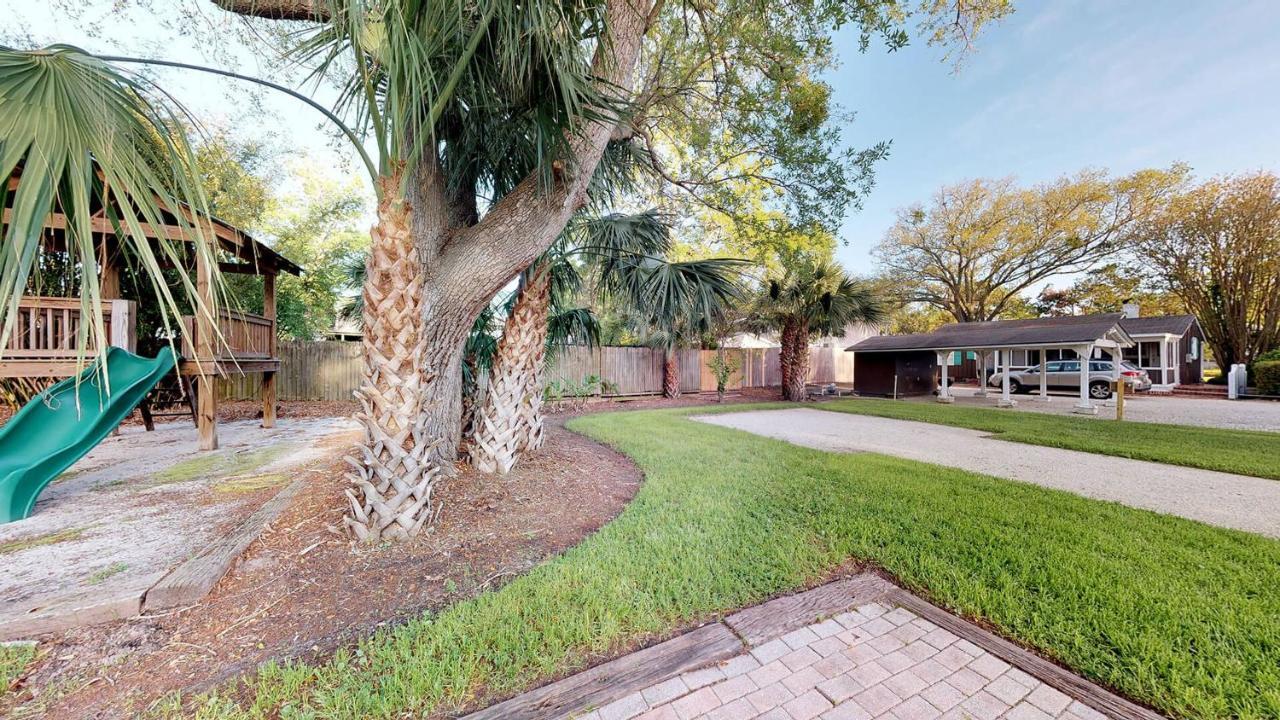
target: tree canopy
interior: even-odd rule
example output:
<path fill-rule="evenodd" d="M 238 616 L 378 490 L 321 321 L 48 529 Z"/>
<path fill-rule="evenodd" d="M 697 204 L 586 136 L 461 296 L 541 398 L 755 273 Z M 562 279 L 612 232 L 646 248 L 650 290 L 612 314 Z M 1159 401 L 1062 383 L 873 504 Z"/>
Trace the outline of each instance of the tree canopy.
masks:
<path fill-rule="evenodd" d="M 1100 171 L 1088 171 L 1030 187 L 1020 187 L 1011 179 L 980 179 L 941 188 L 928 205 L 920 204 L 899 211 L 898 220 L 875 251 L 890 279 L 905 289 L 907 299 L 944 310 L 961 322 L 999 319 L 1015 303 L 1024 302 L 1023 293 L 1055 276 L 1084 271 L 1132 246 L 1163 206 L 1166 199 L 1185 182 L 1187 168 L 1178 165 L 1164 170 L 1146 170 L 1115 179 Z"/>
<path fill-rule="evenodd" d="M 1268 172 L 1213 178 L 1177 195 L 1148 225 L 1139 248 L 1162 286 L 1175 294 L 1197 315 L 1216 360 L 1222 366 L 1251 362 L 1260 354 L 1280 345 L 1280 177 Z"/>

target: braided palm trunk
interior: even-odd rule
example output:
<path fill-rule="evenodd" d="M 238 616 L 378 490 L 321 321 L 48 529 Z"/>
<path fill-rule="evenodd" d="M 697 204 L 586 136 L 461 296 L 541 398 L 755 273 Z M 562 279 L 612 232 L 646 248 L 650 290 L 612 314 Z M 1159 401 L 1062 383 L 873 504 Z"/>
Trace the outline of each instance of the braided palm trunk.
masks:
<path fill-rule="evenodd" d="M 542 411 L 544 361 L 550 303 L 549 267 L 541 262 L 531 270 L 504 326 L 491 373 L 489 386 L 476 415 L 474 437 L 470 447 L 470 463 L 483 473 L 507 474 L 525 452 L 538 449 L 544 441 L 544 423 Z"/>
<path fill-rule="evenodd" d="M 667 398 L 678 398 L 681 394 L 681 386 L 680 371 L 677 353 L 675 349 L 667 349 L 664 354 L 663 377 L 663 395 Z"/>
<path fill-rule="evenodd" d="M 781 339 L 780 361 L 784 401 L 800 402 L 806 399 L 806 385 L 809 357 L 807 328 L 791 325 L 784 327 Z"/>
<path fill-rule="evenodd" d="M 399 178 L 388 178 L 378 207 L 377 222 L 371 232 L 372 242 L 363 292 L 363 349 L 365 366 L 360 388 L 356 393 L 362 409 L 355 414 L 365 433 L 355 455 L 347 458 L 353 469 L 348 475 L 351 485 L 346 492 L 351 508 L 344 525 L 362 542 L 399 541 L 414 536 L 432 515 L 432 491 L 440 470 L 427 460 L 434 445 L 426 429 L 428 415 L 424 412 L 422 387 L 424 380 L 422 362 L 425 346 L 422 330 L 423 270 L 411 235 L 409 207 L 395 196 Z"/>

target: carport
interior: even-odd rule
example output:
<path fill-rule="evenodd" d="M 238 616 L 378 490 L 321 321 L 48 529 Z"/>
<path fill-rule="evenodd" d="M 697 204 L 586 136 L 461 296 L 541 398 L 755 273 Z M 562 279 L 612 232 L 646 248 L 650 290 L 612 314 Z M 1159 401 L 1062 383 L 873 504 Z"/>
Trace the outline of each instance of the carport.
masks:
<path fill-rule="evenodd" d="M 1040 359 L 1039 400 L 1048 402 L 1049 398 L 1045 357 L 1053 350 L 1061 357 L 1072 352 L 1079 360 L 1079 400 L 1072 410 L 1086 414 L 1097 414 L 1097 407 L 1089 396 L 1090 360 L 1105 352 L 1112 360 L 1112 382 L 1120 381 L 1120 360 L 1124 348 L 1133 346 L 1134 341 L 1120 325 L 1123 313 L 1097 315 L 949 324 L 929 333 L 868 338 L 846 349 L 855 354 L 855 391 L 861 375 L 859 355 L 881 364 L 888 358 L 917 357 L 922 353 L 930 353 L 940 371 L 940 379 L 934 382 L 939 402 L 949 403 L 955 401 L 948 387 L 950 359 L 971 351 L 977 355 L 979 364 L 979 396 L 987 395 L 988 364 L 994 360 L 993 370 L 1002 372 L 1002 388 L 996 403 L 997 407 L 1012 407 L 1017 405 L 1010 392 L 1010 376 L 1014 352 L 1035 353 Z M 893 379 L 896 394 L 899 378 L 895 375 Z"/>

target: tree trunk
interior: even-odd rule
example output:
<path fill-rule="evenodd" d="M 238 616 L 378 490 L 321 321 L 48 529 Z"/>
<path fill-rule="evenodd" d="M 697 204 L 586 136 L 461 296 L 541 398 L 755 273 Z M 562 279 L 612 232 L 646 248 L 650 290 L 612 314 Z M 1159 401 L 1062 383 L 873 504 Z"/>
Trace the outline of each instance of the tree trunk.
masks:
<path fill-rule="evenodd" d="M 543 443 L 542 378 L 550 301 L 549 265 L 539 262 L 531 270 L 504 325 L 503 334 L 499 342 L 487 393 L 477 415 L 475 435 L 469 450 L 471 464 L 484 473 L 507 474 L 525 451 L 538 449 Z"/>
<path fill-rule="evenodd" d="M 798 403 L 807 399 L 806 386 L 809 358 L 807 329 L 800 326 L 788 326 L 783 330 L 781 357 L 782 361 L 783 399 L 789 401 Z"/>
<path fill-rule="evenodd" d="M 678 398 L 681 394 L 681 386 L 680 371 L 677 352 L 675 349 L 667 349 L 664 354 L 663 379 L 663 395 L 667 398 Z"/>
<path fill-rule="evenodd" d="M 422 390 L 422 362 L 425 338 L 421 331 L 423 272 L 410 230 L 411 216 L 409 206 L 388 190 L 399 178 L 387 178 L 371 237 L 372 241 L 364 289 L 364 375 L 356 395 L 362 406 L 356 416 L 365 433 L 356 455 L 347 459 L 354 469 L 348 476 L 352 486 L 346 492 L 352 510 L 344 524 L 361 541 L 401 540 L 415 535 L 432 514 L 431 495 L 440 470 L 426 461 L 435 441 L 428 430 Z"/>

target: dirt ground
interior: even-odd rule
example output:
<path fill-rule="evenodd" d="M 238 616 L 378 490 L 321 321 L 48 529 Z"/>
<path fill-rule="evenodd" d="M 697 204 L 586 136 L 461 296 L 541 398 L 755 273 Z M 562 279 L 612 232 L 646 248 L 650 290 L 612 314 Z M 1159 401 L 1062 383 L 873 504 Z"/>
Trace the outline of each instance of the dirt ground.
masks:
<path fill-rule="evenodd" d="M 687 395 L 679 399 L 643 398 L 599 402 L 550 418 L 547 445 L 502 479 L 479 475 L 464 466 L 436 492 L 445 504 L 439 524 L 410 544 L 357 549 L 337 528 L 342 518 L 345 464 L 336 450 L 296 471 L 314 476 L 314 483 L 243 555 L 238 564 L 200 604 L 153 616 L 67 631 L 41 638 L 38 658 L 16 689 L 0 701 L 0 715 L 13 710 L 13 717 L 132 717 L 172 692 L 197 693 L 249 672 L 266 659 L 319 658 L 360 636 L 500 586 L 545 559 L 576 544 L 617 515 L 638 489 L 642 475 L 627 458 L 562 428 L 568 414 L 706 404 L 715 396 Z M 350 412 L 350 404 L 283 403 L 281 418 Z M 223 419 L 254 417 L 259 408 L 253 403 L 227 403 L 219 409 Z M 751 392 L 729 396 L 728 403 L 776 399 L 776 392 Z"/>
<path fill-rule="evenodd" d="M 55 623 L 57 618 L 83 614 L 84 605 L 120 604 L 126 608 L 174 567 L 230 531 L 290 481 L 294 467 L 351 444 L 356 425 L 347 418 L 290 418 L 267 431 L 254 421 L 225 422 L 219 426 L 220 450 L 199 452 L 195 430 L 184 423 L 157 424 L 155 433 L 129 426 L 102 442 L 44 490 L 29 518 L 0 525 L 0 558 L 5 570 L 0 576 L 0 640 L 30 631 L 33 622 Z"/>

